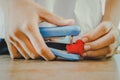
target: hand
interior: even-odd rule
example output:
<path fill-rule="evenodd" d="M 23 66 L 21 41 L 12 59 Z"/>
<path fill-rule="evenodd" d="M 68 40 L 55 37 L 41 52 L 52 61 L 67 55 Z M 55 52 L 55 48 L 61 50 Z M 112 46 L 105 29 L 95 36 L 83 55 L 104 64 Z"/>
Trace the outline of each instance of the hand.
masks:
<path fill-rule="evenodd" d="M 108 55 L 112 52 L 114 53 L 114 51 L 117 45 L 115 45 L 115 46 L 111 48 L 111 45 L 117 41 L 117 39 L 116 34 L 117 36 L 116 32 L 117 33 L 116 29 L 118 28 L 114 29 L 112 23 L 110 22 L 102 22 L 97 28 L 89 32 L 82 37 L 82 40 L 85 42 L 84 49 L 83 57 L 88 58 L 102 58 Z"/>
<path fill-rule="evenodd" d="M 4 10 L 5 10 L 5 29 L 5 39 L 7 43 L 9 51 L 10 51 L 11 58 L 22 58 L 24 57 L 26 59 L 32 58 L 30 59 L 36 59 L 42 57 L 46 60 L 51 60 L 55 58 L 55 57 L 50 50 L 46 45 L 39 31 L 39 23 L 44 22 L 52 23 L 52 24 L 60 26 L 71 25 L 75 22 L 74 21 L 70 19 L 69 20 L 65 20 L 60 17 L 55 15 L 56 14 L 51 13 L 44 8 L 37 4 L 32 0 L 13 0 L 9 2 L 6 1 L 7 5 L 6 5 Z"/>

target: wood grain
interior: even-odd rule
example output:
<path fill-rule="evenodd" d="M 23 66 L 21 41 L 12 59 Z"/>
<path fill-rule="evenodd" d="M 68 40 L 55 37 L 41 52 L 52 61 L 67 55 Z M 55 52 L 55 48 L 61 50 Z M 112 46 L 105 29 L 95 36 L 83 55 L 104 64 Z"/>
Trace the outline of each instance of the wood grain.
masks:
<path fill-rule="evenodd" d="M 0 55 L 0 80 L 120 80 L 119 76 L 120 72 L 119 73 L 120 67 L 120 55 L 117 55 L 112 58 L 107 60 L 97 61 L 90 60 L 84 61 L 75 62 L 61 61 L 49 61 L 49 62 L 41 60 L 22 60 L 24 59 L 18 60 L 11 60 L 9 56 L 10 55 Z"/>

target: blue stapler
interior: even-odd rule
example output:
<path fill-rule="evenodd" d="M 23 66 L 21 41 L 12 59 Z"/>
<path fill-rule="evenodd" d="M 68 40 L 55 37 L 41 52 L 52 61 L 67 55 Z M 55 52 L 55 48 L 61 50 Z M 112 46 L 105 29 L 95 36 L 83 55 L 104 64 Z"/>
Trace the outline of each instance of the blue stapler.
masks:
<path fill-rule="evenodd" d="M 75 36 L 79 35 L 80 31 L 80 27 L 78 26 L 63 26 L 59 27 L 42 27 L 40 28 L 40 32 L 44 38 L 59 37 L 71 36 Z M 71 53 L 68 54 L 65 50 L 64 52 L 65 49 L 62 49 L 63 48 L 64 48 L 64 45 L 67 45 L 63 43 L 63 44 L 51 42 L 51 45 L 49 41 L 49 43 L 47 43 L 54 55 L 57 55 L 55 56 L 60 57 L 66 60 L 72 60 L 73 61 L 81 59 L 80 58 L 80 56 L 76 54 L 71 54 L 73 53 L 69 54 Z M 61 49 L 61 50 L 59 50 L 60 48 L 61 47 Z M 59 47 L 58 49 L 56 48 Z M 60 46 L 58 45 L 62 45 Z"/>

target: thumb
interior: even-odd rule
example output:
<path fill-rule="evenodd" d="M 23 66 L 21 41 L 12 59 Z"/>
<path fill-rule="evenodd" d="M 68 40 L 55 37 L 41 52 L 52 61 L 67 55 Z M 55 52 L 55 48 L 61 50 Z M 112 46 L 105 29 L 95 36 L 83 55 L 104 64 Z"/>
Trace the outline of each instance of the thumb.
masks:
<path fill-rule="evenodd" d="M 56 25 L 61 26 L 66 26 L 73 25 L 74 24 L 74 20 L 73 19 L 69 19 L 65 20 L 62 18 L 52 13 L 45 9 L 42 9 L 41 13 L 40 14 L 40 19 L 41 19 L 46 22 Z"/>
<path fill-rule="evenodd" d="M 111 22 L 105 21 L 107 22 L 103 22 L 99 25 L 97 26 L 99 27 L 97 27 L 91 31 L 90 31 L 82 37 L 82 40 L 85 42 L 89 42 L 94 41 L 104 36 L 111 31 L 111 30 L 113 26 Z"/>

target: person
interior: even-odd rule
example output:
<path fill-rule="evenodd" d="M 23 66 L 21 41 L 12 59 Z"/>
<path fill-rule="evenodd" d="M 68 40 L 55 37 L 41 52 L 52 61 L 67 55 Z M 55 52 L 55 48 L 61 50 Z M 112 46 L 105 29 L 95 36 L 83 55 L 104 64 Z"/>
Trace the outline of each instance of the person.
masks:
<path fill-rule="evenodd" d="M 119 9 L 120 1 L 118 0 L 106 0 L 106 6 L 104 15 L 103 16 L 102 11 L 101 0 L 91 0 L 93 1 L 87 0 L 37 0 L 8 0 L 0 0 L 0 3 L 1 7 L 4 17 L 4 23 L 2 27 L 4 30 L 3 34 L 9 50 L 11 58 L 13 59 L 17 58 L 17 59 L 21 58 L 30 59 L 28 58 L 35 59 L 42 57 L 46 60 L 53 60 L 55 57 L 48 47 L 46 45 L 44 40 L 39 32 L 39 24 L 41 25 L 48 26 L 52 24 L 53 25 L 60 26 L 79 25 L 81 29 L 81 34 L 75 39 L 73 40 L 79 39 L 79 38 L 85 42 L 83 57 L 88 58 L 105 58 L 113 55 L 114 54 L 117 47 L 118 42 L 117 37 L 118 39 L 118 31 L 117 27 L 120 17 L 119 13 L 120 13 Z M 44 22 L 51 23 L 49 24 L 44 24 Z M 73 19 L 68 19 L 68 18 L 72 18 Z"/>

